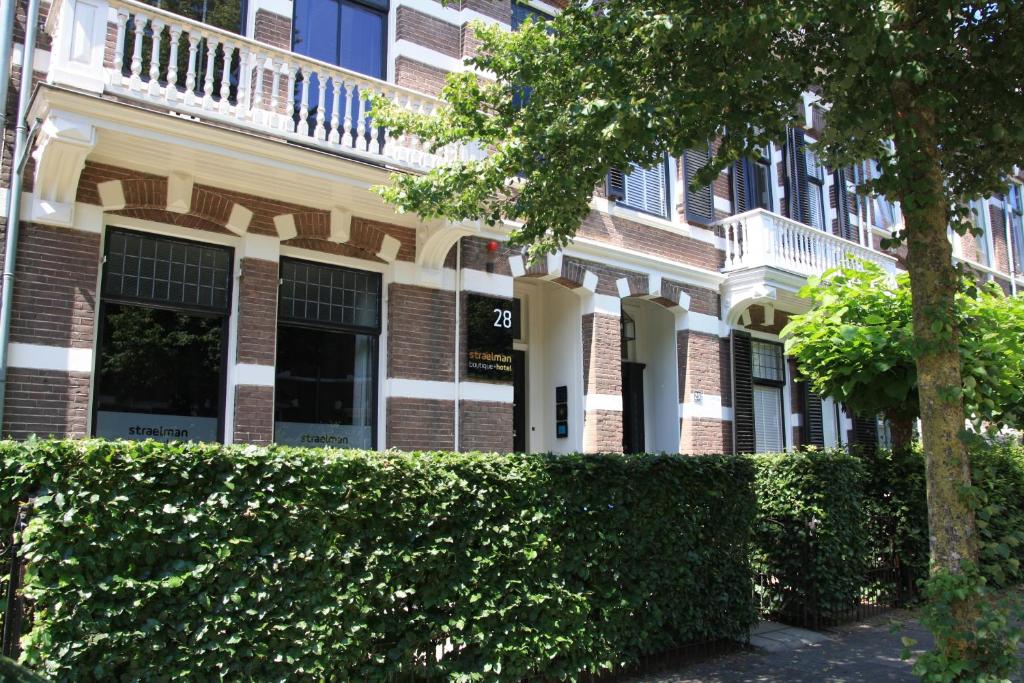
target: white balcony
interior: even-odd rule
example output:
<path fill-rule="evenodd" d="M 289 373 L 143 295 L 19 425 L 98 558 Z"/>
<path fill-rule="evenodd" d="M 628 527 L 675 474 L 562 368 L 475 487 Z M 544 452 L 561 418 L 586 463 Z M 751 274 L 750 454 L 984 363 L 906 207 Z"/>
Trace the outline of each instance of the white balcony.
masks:
<path fill-rule="evenodd" d="M 837 266 L 854 266 L 858 258 L 878 264 L 889 273 L 896 274 L 897 260 L 889 255 L 875 251 L 765 210 L 756 209 L 718 222 L 725 244 L 724 273 L 756 268 L 772 268 L 803 276 L 817 275 Z"/>
<path fill-rule="evenodd" d="M 47 27 L 55 41 L 48 81 L 184 115 L 221 126 L 227 125 L 379 164 L 424 172 L 443 163 L 476 155 L 473 149 L 453 144 L 433 152 L 416 136 L 396 136 L 373 123 L 367 97 L 379 94 L 409 111 L 431 113 L 443 104 L 435 98 L 249 39 L 131 0 L 55 0 Z"/>

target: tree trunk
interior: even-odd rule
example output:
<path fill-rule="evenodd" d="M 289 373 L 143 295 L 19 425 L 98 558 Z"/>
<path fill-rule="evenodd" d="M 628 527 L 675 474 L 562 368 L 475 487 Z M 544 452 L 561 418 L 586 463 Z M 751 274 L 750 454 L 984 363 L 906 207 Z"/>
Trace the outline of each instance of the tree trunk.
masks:
<path fill-rule="evenodd" d="M 913 432 L 914 420 L 903 415 L 895 415 L 889 414 L 887 418 L 889 422 L 892 442 L 892 448 L 894 452 L 900 452 L 909 449 L 913 443 Z"/>
<path fill-rule="evenodd" d="M 966 425 L 961 393 L 962 386 L 955 299 L 959 277 L 953 265 L 951 246 L 947 238 L 948 206 L 936 127 L 936 116 L 926 95 L 918 92 L 907 82 L 894 84 L 892 94 L 900 116 L 896 131 L 904 210 L 912 300 L 913 330 L 918 348 L 916 362 L 925 459 L 931 567 L 933 573 L 942 570 L 954 575 L 964 573 L 970 565 L 978 566 L 978 547 L 974 512 L 959 490 L 971 482 L 968 450 L 960 435 Z M 965 634 L 973 632 L 977 609 L 976 601 L 971 597 L 951 605 L 956 631 Z M 937 644 L 949 655 L 964 655 L 970 644 L 956 638 Z"/>
<path fill-rule="evenodd" d="M 915 188 L 913 196 L 904 201 L 914 334 L 919 349 L 916 361 L 922 425 L 922 440 L 925 453 L 931 560 L 934 566 L 958 575 L 965 560 L 977 563 L 977 546 L 974 514 L 957 489 L 970 483 L 969 454 L 959 434 L 965 429 L 965 417 L 960 392 L 962 386 L 955 300 L 958 284 L 958 274 L 952 263 L 952 249 L 947 237 L 947 203 L 936 135 L 934 112 L 906 89 L 895 88 L 907 101 L 902 109 L 910 125 L 898 129 L 897 145 L 907 177 L 903 181 Z"/>

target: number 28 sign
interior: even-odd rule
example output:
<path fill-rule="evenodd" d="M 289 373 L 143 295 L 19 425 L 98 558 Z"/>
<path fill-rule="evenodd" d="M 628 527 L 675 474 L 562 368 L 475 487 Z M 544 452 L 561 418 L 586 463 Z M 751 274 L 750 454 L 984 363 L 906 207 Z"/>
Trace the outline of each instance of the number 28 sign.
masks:
<path fill-rule="evenodd" d="M 514 332 L 517 327 L 517 313 L 515 302 L 511 300 L 475 294 L 467 294 L 466 318 L 467 324 L 467 375 L 474 377 L 509 381 L 513 379 L 512 358 Z"/>

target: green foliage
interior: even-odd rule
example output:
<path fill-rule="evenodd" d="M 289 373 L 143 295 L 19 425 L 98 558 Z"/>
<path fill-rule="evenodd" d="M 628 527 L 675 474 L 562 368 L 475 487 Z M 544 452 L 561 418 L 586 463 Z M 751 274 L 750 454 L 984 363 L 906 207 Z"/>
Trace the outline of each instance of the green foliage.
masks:
<path fill-rule="evenodd" d="M 597 671 L 692 640 L 744 636 L 754 617 L 750 602 L 749 531 L 753 522 L 752 467 L 747 459 L 730 457 L 529 455 L 368 452 L 94 441 L 0 442 L 0 494 L 5 515 L 13 502 L 37 494 L 23 546 L 29 565 L 26 590 L 36 607 L 32 630 L 23 640 L 24 662 L 57 680 L 383 680 L 400 676 L 455 680 L 520 680 L 526 677 L 574 678 L 581 670 Z"/>
<path fill-rule="evenodd" d="M 837 268 L 810 279 L 800 294 L 813 302 L 810 312 L 793 316 L 782 332 L 788 353 L 796 358 L 800 373 L 806 377 L 816 392 L 842 402 L 858 414 L 873 415 L 883 413 L 894 419 L 911 420 L 920 415 L 909 280 L 905 273 L 893 278 L 875 264 L 863 261 L 855 268 Z M 1006 297 L 996 284 L 978 285 L 964 275 L 956 301 L 960 333 L 959 344 L 963 373 L 963 398 L 968 416 L 978 429 L 1024 425 L 1024 301 L 1018 297 Z"/>
<path fill-rule="evenodd" d="M 858 0 L 764 0 L 754 3 L 718 3 L 697 1 L 573 0 L 552 22 L 511 32 L 477 25 L 481 52 L 469 62 L 496 77 L 482 81 L 468 71 L 450 76 L 442 97 L 450 104 L 435 115 L 421 116 L 404 113 L 383 98 L 374 102 L 374 118 L 397 132 L 412 131 L 439 145 L 455 141 L 476 144 L 492 153 L 486 158 L 445 165 L 422 176 L 397 174 L 381 194 L 401 210 L 428 216 L 518 223 L 510 238 L 539 252 L 562 246 L 576 232 L 594 189 L 612 166 L 645 165 L 720 136 L 722 142 L 700 180 L 706 183 L 730 163 L 770 141 L 783 140 L 786 126 L 802 122 L 794 105 L 812 88 L 828 107 L 828 127 L 816 150 L 831 166 L 879 158 L 881 175 L 869 188 L 901 202 L 907 215 L 936 204 L 960 230 L 959 212 L 947 209 L 965 198 L 1002 190 L 1005 176 L 1024 155 L 1024 131 L 1013 115 L 1024 103 L 1024 94 L 1002 65 L 1024 61 L 1024 8 L 1018 2 L 962 3 L 945 0 L 877 3 Z M 914 140 L 925 116 L 935 142 L 926 150 L 947 182 L 948 197 L 940 197 L 924 182 L 918 144 L 891 151 L 891 139 Z M 518 107 L 516 96 L 524 85 L 533 90 L 528 104 Z"/>
<path fill-rule="evenodd" d="M 929 541 L 924 459 L 919 446 L 903 450 L 878 449 L 873 453 L 858 453 L 866 474 L 864 481 L 864 506 L 866 525 L 864 536 L 866 540 L 868 561 L 873 566 L 890 566 L 897 570 L 901 586 L 910 596 L 914 595 L 919 581 L 927 577 L 929 568 Z"/>
<path fill-rule="evenodd" d="M 760 586 L 762 607 L 767 613 L 784 619 L 812 613 L 825 622 L 849 609 L 855 602 L 863 585 L 866 555 L 863 486 L 866 475 L 861 461 L 841 451 L 811 451 L 753 456 L 758 513 L 754 529 L 753 569 L 772 580 Z"/>
<path fill-rule="evenodd" d="M 936 641 L 936 647 L 920 656 L 913 666 L 914 673 L 927 683 L 1007 683 L 1020 669 L 1018 646 L 1024 633 L 1018 624 L 1023 616 L 1020 594 L 1009 592 L 993 593 L 982 575 L 975 571 L 954 575 L 941 569 L 925 582 L 926 603 L 920 622 L 931 631 Z M 960 627 L 961 618 L 954 612 L 965 605 L 974 605 L 969 628 Z M 916 641 L 904 637 L 904 657 L 909 657 L 909 649 Z"/>

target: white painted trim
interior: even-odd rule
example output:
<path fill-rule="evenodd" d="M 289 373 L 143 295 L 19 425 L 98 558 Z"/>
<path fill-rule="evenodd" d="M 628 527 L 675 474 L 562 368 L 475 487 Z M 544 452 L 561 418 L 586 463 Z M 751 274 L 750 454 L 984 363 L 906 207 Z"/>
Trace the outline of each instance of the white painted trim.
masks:
<path fill-rule="evenodd" d="M 600 294 L 592 294 L 586 297 L 582 309 L 582 314 L 597 313 L 617 317 L 621 317 L 621 299 L 615 296 Z"/>
<path fill-rule="evenodd" d="M 452 57 L 422 45 L 403 39 L 398 39 L 391 45 L 395 62 L 400 56 L 411 60 L 451 72 L 474 70 L 465 64 L 462 58 Z"/>
<path fill-rule="evenodd" d="M 93 369 L 93 350 L 89 348 L 74 348 L 16 342 L 10 342 L 8 347 L 9 359 L 8 363 L 10 367 L 15 368 L 69 372 L 91 373 Z"/>
<path fill-rule="evenodd" d="M 593 394 L 586 394 L 584 397 L 584 412 L 603 411 L 621 412 L 623 410 L 622 395 Z"/>
<path fill-rule="evenodd" d="M 247 234 L 242 240 L 239 252 L 242 258 L 250 258 L 276 262 L 280 260 L 281 246 L 277 238 L 263 235 L 251 234 Z"/>
<path fill-rule="evenodd" d="M 790 416 L 791 427 L 796 428 L 801 427 L 803 419 L 801 413 L 791 413 Z"/>
<path fill-rule="evenodd" d="M 724 421 L 731 421 L 733 418 L 732 408 L 721 406 L 722 397 L 718 396 L 705 394 L 702 403 L 697 403 L 687 402 L 679 404 L 679 410 L 680 418 L 684 420 L 689 419 L 714 419 Z"/>
<path fill-rule="evenodd" d="M 454 381 L 417 380 L 400 378 L 388 378 L 382 382 L 385 397 L 453 401 L 456 396 L 456 385 Z M 495 402 L 512 403 L 514 389 L 511 385 L 475 382 L 462 380 L 459 384 L 459 395 L 461 400 L 468 401 Z"/>
<path fill-rule="evenodd" d="M 513 294 L 513 277 L 499 274 L 491 274 L 486 272 L 464 268 L 462 272 L 462 290 L 506 298 L 511 298 Z"/>
<path fill-rule="evenodd" d="M 725 212 L 729 214 L 733 214 L 732 203 L 728 199 L 720 197 L 716 194 L 714 197 L 714 209 L 719 210 Z"/>
<path fill-rule="evenodd" d="M 131 228 L 153 234 L 175 237 L 192 241 L 231 247 L 237 249 L 240 242 L 238 236 L 179 226 L 141 219 L 116 215 L 104 215 L 104 226 Z"/>
<path fill-rule="evenodd" d="M 514 400 L 514 389 L 513 385 L 476 382 L 463 379 L 459 384 L 459 393 L 461 401 L 512 403 Z"/>
<path fill-rule="evenodd" d="M 506 29 L 510 29 L 510 25 L 471 9 L 464 9 L 458 10 L 444 6 L 437 2 L 417 0 L 397 0 L 392 4 L 393 13 L 397 14 L 397 6 L 406 6 L 433 17 L 455 25 L 461 28 L 462 25 L 471 21 L 478 21 L 488 24 L 497 24 Z"/>
<path fill-rule="evenodd" d="M 587 238 L 575 237 L 569 248 L 564 251 L 566 255 L 589 259 L 598 256 L 603 264 L 616 266 L 646 274 L 657 273 L 668 279 L 718 292 L 719 287 L 728 277 L 723 273 L 653 255 Z"/>
<path fill-rule="evenodd" d="M 706 314 L 691 311 L 687 311 L 684 315 L 677 317 L 676 324 L 677 331 L 682 331 L 687 330 L 710 335 L 727 337 L 730 333 L 730 328 L 719 318 Z"/>
<path fill-rule="evenodd" d="M 33 71 L 44 73 L 48 72 L 51 55 L 50 51 L 37 48 L 34 51 Z M 24 45 L 21 43 L 15 43 L 12 52 L 11 65 L 19 67 L 23 64 Z"/>
<path fill-rule="evenodd" d="M 267 386 L 271 387 L 275 386 L 276 370 L 275 366 L 245 363 L 236 363 L 235 368 L 234 377 L 236 386 L 246 385 L 249 386 Z"/>

